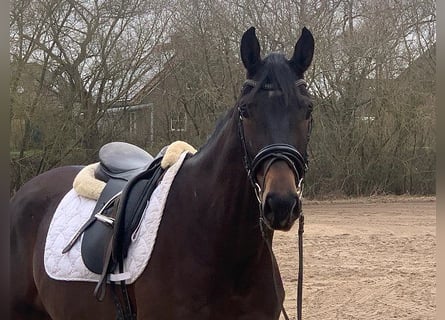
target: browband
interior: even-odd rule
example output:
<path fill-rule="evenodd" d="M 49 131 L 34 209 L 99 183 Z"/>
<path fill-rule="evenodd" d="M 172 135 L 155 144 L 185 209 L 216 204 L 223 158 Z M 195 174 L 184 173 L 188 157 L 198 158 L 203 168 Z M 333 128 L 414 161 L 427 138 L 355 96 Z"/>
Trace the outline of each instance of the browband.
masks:
<path fill-rule="evenodd" d="M 257 81 L 250 79 L 246 79 L 244 83 L 244 86 L 256 87 L 258 83 Z M 307 87 L 307 82 L 303 79 L 297 79 L 299 80 L 295 81 L 295 85 L 298 87 L 302 85 L 306 87 Z M 269 83 L 266 83 L 262 85 L 262 88 L 266 90 L 271 90 L 275 89 L 273 85 Z"/>

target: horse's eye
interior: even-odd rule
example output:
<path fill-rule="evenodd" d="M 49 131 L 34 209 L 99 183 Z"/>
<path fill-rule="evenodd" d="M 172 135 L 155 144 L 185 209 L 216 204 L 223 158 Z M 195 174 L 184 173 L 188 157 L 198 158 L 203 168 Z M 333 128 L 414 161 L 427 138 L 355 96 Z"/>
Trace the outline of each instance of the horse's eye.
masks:
<path fill-rule="evenodd" d="M 250 117 L 249 116 L 248 107 L 247 105 L 241 105 L 239 108 L 239 112 L 241 117 L 246 118 Z"/>

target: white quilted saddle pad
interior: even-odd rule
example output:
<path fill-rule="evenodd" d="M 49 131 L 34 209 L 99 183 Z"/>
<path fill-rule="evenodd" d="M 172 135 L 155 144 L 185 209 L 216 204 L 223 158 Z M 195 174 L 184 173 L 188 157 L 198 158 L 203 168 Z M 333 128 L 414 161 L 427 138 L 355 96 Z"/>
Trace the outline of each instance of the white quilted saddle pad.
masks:
<path fill-rule="evenodd" d="M 47 274 L 52 278 L 57 280 L 98 282 L 100 275 L 93 273 L 84 265 L 80 251 L 82 238 L 66 253 L 62 255 L 62 250 L 91 215 L 95 206 L 96 201 L 80 196 L 72 188 L 64 197 L 58 206 L 51 222 L 46 240 L 44 256 L 44 264 Z M 115 277 L 115 281 L 125 279 L 127 284 L 133 283 L 140 275 L 148 264 L 155 242 L 157 232 L 171 185 L 186 156 L 187 152 L 183 152 L 177 162 L 167 169 L 161 182 L 154 191 L 143 215 L 139 230 L 132 239 L 132 243 L 129 248 L 128 256 L 124 263 L 124 274 Z"/>

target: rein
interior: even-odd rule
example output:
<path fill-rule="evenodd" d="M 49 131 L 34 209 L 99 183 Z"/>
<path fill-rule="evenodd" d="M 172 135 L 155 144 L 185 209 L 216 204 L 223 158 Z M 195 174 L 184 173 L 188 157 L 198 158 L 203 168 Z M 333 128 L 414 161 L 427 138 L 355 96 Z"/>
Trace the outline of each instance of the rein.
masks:
<path fill-rule="evenodd" d="M 303 244 L 304 222 L 304 216 L 302 212 L 299 219 L 298 240 L 299 264 L 298 278 L 297 289 L 297 319 L 300 320 L 302 319 L 302 303 L 303 265 Z M 270 243 L 267 241 L 267 237 L 264 231 L 264 223 L 260 217 L 260 227 L 262 236 L 265 243 L 269 252 L 271 259 L 272 267 L 275 263 L 278 265 Z M 272 272 L 274 283 L 275 291 L 277 295 L 277 299 L 280 300 L 281 297 L 278 296 L 277 282 L 275 269 L 273 267 Z M 289 318 L 283 304 L 281 304 L 281 310 L 285 319 L 285 320 L 289 320 Z"/>
<path fill-rule="evenodd" d="M 238 104 L 238 130 L 244 154 L 243 161 L 249 179 L 253 187 L 259 206 L 260 218 L 259 216 L 261 234 L 271 257 L 273 282 L 278 302 L 281 306 L 281 311 L 285 319 L 290 320 L 285 310 L 284 305 L 280 300 L 285 298 L 279 296 L 275 269 L 273 266 L 278 265 L 270 243 L 264 230 L 263 210 L 261 198 L 262 190 L 260 185 L 256 179 L 256 173 L 262 163 L 267 160 L 271 159 L 266 170 L 268 170 L 272 163 L 277 160 L 284 160 L 290 167 L 296 176 L 298 197 L 301 199 L 303 188 L 303 182 L 304 174 L 308 168 L 307 158 L 302 155 L 295 147 L 287 144 L 274 144 L 268 145 L 261 149 L 252 160 L 248 152 L 244 131 L 243 120 L 243 112 Z M 298 273 L 297 294 L 297 320 L 302 320 L 303 258 L 303 247 L 304 217 L 303 212 L 300 212 L 299 222 L 298 237 L 299 269 Z M 243 85 L 253 87 L 257 86 L 257 82 L 248 78 Z M 295 82 L 295 86 L 307 86 L 305 79 L 300 79 Z M 275 88 L 270 84 L 265 83 L 260 87 L 265 90 L 272 90 Z"/>

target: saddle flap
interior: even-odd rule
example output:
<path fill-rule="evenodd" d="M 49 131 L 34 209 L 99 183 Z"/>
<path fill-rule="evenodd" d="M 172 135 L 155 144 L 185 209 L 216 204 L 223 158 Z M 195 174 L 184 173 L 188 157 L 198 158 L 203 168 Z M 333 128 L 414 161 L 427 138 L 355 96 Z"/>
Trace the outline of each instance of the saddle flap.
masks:
<path fill-rule="evenodd" d="M 103 270 L 105 261 L 107 248 L 114 231 L 113 225 L 109 223 L 105 223 L 96 219 L 96 214 L 100 213 L 101 216 L 114 219 L 113 214 L 114 207 L 110 206 L 104 210 L 104 208 L 108 203 L 108 201 L 121 191 L 126 183 L 126 181 L 117 179 L 111 179 L 107 183 L 98 200 L 94 209 L 88 225 L 84 231 L 81 247 L 81 251 L 82 259 L 89 270 L 100 275 Z"/>
<path fill-rule="evenodd" d="M 138 226 L 152 194 L 159 182 L 165 170 L 161 166 L 162 156 L 153 162 L 149 169 L 135 177 L 128 183 L 122 193 L 119 205 L 115 224 L 116 228 L 115 232 L 113 248 L 113 257 L 119 261 L 127 257 L 129 247 L 131 243 L 131 238 Z"/>
<path fill-rule="evenodd" d="M 91 217 L 84 230 L 81 250 L 82 258 L 88 269 L 97 274 L 102 274 L 105 272 L 112 272 L 119 262 L 127 256 L 129 247 L 131 243 L 131 236 L 138 226 L 148 202 L 164 170 L 160 167 L 161 157 L 151 164 L 149 168 L 127 181 L 119 179 L 110 179 L 101 194 Z M 109 200 L 122 191 L 118 198 L 110 205 Z M 112 261 L 109 261 L 110 257 L 110 249 Z"/>

